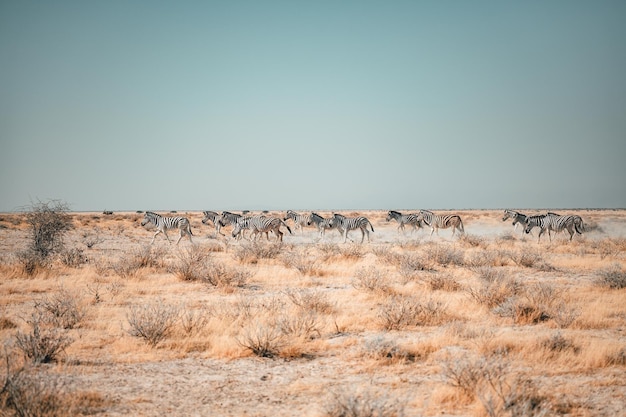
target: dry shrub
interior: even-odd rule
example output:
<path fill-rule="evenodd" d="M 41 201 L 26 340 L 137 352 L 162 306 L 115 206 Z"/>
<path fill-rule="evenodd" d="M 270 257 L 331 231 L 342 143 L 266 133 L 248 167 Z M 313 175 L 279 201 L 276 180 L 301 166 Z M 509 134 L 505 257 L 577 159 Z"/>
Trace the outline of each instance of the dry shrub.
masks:
<path fill-rule="evenodd" d="M 15 337 L 15 343 L 17 348 L 29 359 L 34 363 L 47 363 L 57 361 L 59 355 L 74 341 L 67 335 L 66 331 L 54 328 L 50 329 L 42 328 L 42 318 L 37 314 L 33 314 L 32 318 L 28 322 L 32 328 L 30 333 L 26 333 L 18 332 Z"/>
<path fill-rule="evenodd" d="M 459 238 L 459 242 L 460 242 L 466 246 L 471 247 L 486 247 L 486 243 L 484 238 L 480 236 L 471 234 L 464 233 L 466 234 L 462 234 Z"/>
<path fill-rule="evenodd" d="M 321 337 L 321 333 L 322 325 L 318 313 L 313 310 L 298 309 L 294 312 L 285 312 L 278 317 L 277 321 L 277 325 L 284 336 L 292 336 L 305 339 L 312 339 L 314 336 Z"/>
<path fill-rule="evenodd" d="M 235 250 L 234 257 L 242 263 L 248 263 L 255 264 L 262 259 L 274 259 L 278 257 L 282 251 L 283 246 L 282 242 L 270 243 L 262 243 L 258 241 L 254 241 L 250 243 L 245 243 L 241 245 Z"/>
<path fill-rule="evenodd" d="M 144 339 L 151 347 L 155 347 L 160 342 L 171 334 L 180 317 L 180 308 L 166 303 L 160 300 L 153 303 L 134 306 L 129 309 L 126 316 L 130 327 L 128 330 L 129 335 Z"/>
<path fill-rule="evenodd" d="M 597 281 L 599 285 L 613 289 L 621 289 L 626 288 L 626 270 L 624 270 L 620 264 L 616 263 L 611 266 L 598 272 L 598 277 Z"/>
<path fill-rule="evenodd" d="M 74 412 L 68 409 L 69 398 L 65 392 L 65 388 L 60 378 L 51 375 L 39 370 L 23 368 L 15 372 L 8 374 L 2 392 L 0 393 L 5 411 L 12 410 L 13 414 L 17 416 L 39 417 L 68 416 L 74 415 Z"/>
<path fill-rule="evenodd" d="M 178 253 L 178 262 L 173 266 L 168 269 L 179 279 L 183 281 L 196 281 L 205 279 L 210 261 L 211 254 L 207 251 L 198 246 L 195 245 L 188 247 Z"/>
<path fill-rule="evenodd" d="M 556 332 L 551 336 L 540 341 L 539 346 L 547 351 L 551 354 L 566 352 L 572 352 L 576 354 L 580 352 L 581 348 L 568 338 L 564 337 L 560 332 Z"/>
<path fill-rule="evenodd" d="M 464 352 L 461 357 L 451 357 L 445 360 L 442 364 L 442 374 L 448 384 L 460 390 L 466 399 L 470 399 L 474 398 L 476 388 L 483 377 L 486 360 L 485 358 L 468 358 Z"/>
<path fill-rule="evenodd" d="M 443 324 L 448 318 L 446 307 L 442 302 L 431 299 L 425 302 L 420 302 L 415 297 L 401 296 L 390 296 L 386 302 L 379 307 L 379 311 L 377 316 L 381 323 L 383 329 L 388 330 L 401 330 L 411 326 L 434 326 Z"/>
<path fill-rule="evenodd" d="M 430 274 L 426 274 L 422 279 L 426 284 L 430 290 L 435 291 L 442 291 L 453 292 L 461 290 L 462 286 L 452 275 L 445 273 L 434 273 Z"/>
<path fill-rule="evenodd" d="M 335 392 L 331 394 L 331 398 L 325 402 L 326 406 L 323 415 L 329 417 L 403 417 L 405 405 L 396 399 L 391 399 L 385 396 L 376 394 L 369 392 L 354 392 L 350 390 L 340 389 L 339 392 Z"/>
<path fill-rule="evenodd" d="M 355 276 L 352 280 L 352 286 L 356 289 L 377 292 L 386 292 L 390 289 L 386 278 L 380 270 L 373 266 L 361 268 L 356 271 Z"/>
<path fill-rule="evenodd" d="M 364 250 L 361 245 L 355 244 L 351 244 L 349 245 L 340 247 L 339 252 L 341 258 L 348 260 L 357 260 L 361 259 L 364 255 Z"/>
<path fill-rule="evenodd" d="M 34 275 L 42 269 L 47 269 L 50 265 L 50 256 L 55 253 L 59 253 L 63 248 L 63 237 L 73 226 L 70 216 L 66 213 L 69 209 L 67 204 L 57 201 L 50 201 L 48 202 L 40 202 L 32 204 L 26 216 L 26 220 L 29 226 L 30 232 L 30 241 L 27 248 L 17 254 L 25 273 L 30 276 Z"/>
<path fill-rule="evenodd" d="M 499 250 L 481 250 L 472 252 L 466 256 L 465 264 L 469 269 L 474 271 L 478 268 L 487 267 L 493 267 L 504 266 L 508 264 L 508 259 L 509 255 L 508 252 Z"/>
<path fill-rule="evenodd" d="M 82 249 L 72 248 L 72 249 L 60 251 L 59 258 L 63 265 L 70 267 L 76 268 L 88 263 L 89 260 Z"/>
<path fill-rule="evenodd" d="M 316 290 L 300 289 L 288 289 L 283 292 L 293 304 L 304 310 L 313 310 L 319 313 L 328 314 L 335 312 L 336 305 L 328 301 L 324 293 Z"/>
<path fill-rule="evenodd" d="M 324 276 L 324 271 L 318 267 L 319 263 L 314 257 L 310 257 L 306 251 L 303 253 L 298 253 L 293 251 L 289 251 L 281 256 L 282 261 L 286 267 L 297 269 L 302 275 L 309 276 Z"/>
<path fill-rule="evenodd" d="M 491 283 L 501 281 L 499 282 L 505 281 L 507 277 L 504 269 L 490 266 L 480 266 L 472 269 L 478 276 L 483 282 Z"/>
<path fill-rule="evenodd" d="M 183 308 L 180 316 L 181 326 L 186 335 L 190 336 L 198 334 L 205 329 L 209 322 L 211 314 L 208 310 L 203 308 L 198 310 L 187 308 Z"/>
<path fill-rule="evenodd" d="M 415 279 L 421 271 L 433 271 L 419 255 L 412 253 L 408 254 L 396 254 L 394 257 L 393 262 L 397 267 L 400 275 L 405 283 Z"/>
<path fill-rule="evenodd" d="M 476 301 L 476 302 L 489 308 L 493 308 L 501 304 L 519 292 L 521 284 L 515 279 L 505 277 L 490 281 L 484 280 L 482 284 L 479 288 L 468 288 L 467 291 L 470 297 Z"/>
<path fill-rule="evenodd" d="M 431 244 L 425 248 L 425 258 L 427 263 L 432 265 L 447 266 L 462 266 L 464 262 L 464 253 L 461 251 L 447 245 L 435 244 Z"/>
<path fill-rule="evenodd" d="M 424 360 L 437 349 L 431 344 L 423 344 L 409 348 L 401 347 L 395 340 L 386 338 L 383 336 L 375 336 L 366 340 L 361 349 L 363 355 L 387 364 L 414 362 L 420 360 Z"/>
<path fill-rule="evenodd" d="M 144 245 L 132 251 L 126 256 L 122 258 L 112 265 L 114 272 L 122 278 L 136 277 L 141 269 L 150 267 L 159 268 L 164 266 L 164 261 L 165 249 L 149 245 Z"/>
<path fill-rule="evenodd" d="M 208 285 L 219 287 L 243 287 L 251 276 L 251 272 L 242 268 L 228 266 L 219 262 L 213 261 L 207 266 L 203 280 Z"/>
<path fill-rule="evenodd" d="M 476 396 L 480 401 L 489 417 L 499 417 L 506 416 L 510 417 L 527 416 L 547 416 L 552 414 L 551 403 L 544 395 L 540 394 L 540 390 L 532 380 L 520 374 L 514 373 L 510 361 L 505 358 L 490 358 L 483 368 L 481 382 L 476 391 Z"/>
<path fill-rule="evenodd" d="M 516 252 L 508 252 L 509 257 L 517 266 L 527 268 L 532 268 L 537 269 L 541 271 L 553 271 L 555 268 L 550 265 L 544 258 L 542 253 L 538 251 L 521 250 Z"/>
<path fill-rule="evenodd" d="M 492 310 L 501 317 L 508 317 L 513 319 L 514 323 L 519 324 L 536 324 L 552 318 L 555 307 L 561 303 L 560 292 L 552 285 L 541 283 L 537 283 L 524 288 L 519 296 L 512 296 Z"/>
<path fill-rule="evenodd" d="M 278 326 L 271 324 L 251 323 L 242 330 L 242 334 L 237 339 L 238 344 L 243 347 L 250 350 L 256 356 L 269 358 L 277 356 L 284 344 L 283 334 Z"/>
<path fill-rule="evenodd" d="M 62 329 L 74 329 L 82 320 L 86 314 L 86 310 L 77 299 L 76 295 L 64 289 L 61 289 L 54 294 L 47 296 L 35 301 L 34 306 L 38 316 L 44 321 Z"/>

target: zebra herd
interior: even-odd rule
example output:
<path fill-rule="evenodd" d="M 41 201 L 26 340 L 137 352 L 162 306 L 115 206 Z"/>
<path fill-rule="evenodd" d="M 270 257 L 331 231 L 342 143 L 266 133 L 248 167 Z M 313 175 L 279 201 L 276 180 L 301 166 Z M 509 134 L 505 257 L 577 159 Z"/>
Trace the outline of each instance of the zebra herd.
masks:
<path fill-rule="evenodd" d="M 238 239 L 245 238 L 245 231 L 249 229 L 251 238 L 255 239 L 264 233 L 269 241 L 269 232 L 273 233 L 278 241 L 282 242 L 284 233 L 280 230 L 281 226 L 285 227 L 290 234 L 294 234 L 286 221 L 292 219 L 295 228 L 303 232 L 303 227 L 314 225 L 318 230 L 320 239 L 328 228 L 337 230 L 346 242 L 348 238 L 348 231 L 361 230 L 361 244 L 366 237 L 370 241 L 370 231 L 374 232 L 373 224 L 364 216 L 348 217 L 335 213 L 328 219 L 314 212 L 303 214 L 288 209 L 284 218 L 263 215 L 247 216 L 226 211 L 220 213 L 213 211 L 204 211 L 203 224 L 213 223 L 217 233 L 226 236 L 221 230 L 224 226 L 232 226 L 231 237 Z M 551 231 L 556 233 L 567 231 L 572 241 L 574 234 L 584 234 L 584 222 L 579 215 L 560 215 L 550 212 L 540 215 L 528 216 L 518 212 L 506 209 L 502 221 L 512 219 L 516 231 L 518 224 L 522 226 L 522 233 L 529 234 L 535 226 L 540 228 L 538 239 L 547 231 L 551 242 Z M 395 220 L 398 224 L 398 232 L 404 232 L 406 224 L 412 226 L 412 232 L 425 226 L 431 227 L 430 237 L 441 229 L 451 228 L 453 237 L 457 229 L 462 235 L 465 231 L 461 217 L 456 214 L 437 215 L 427 210 L 421 210 L 417 213 L 403 214 L 393 209 L 387 212 L 386 221 Z M 192 243 L 191 225 L 188 219 L 180 216 L 170 217 L 147 211 L 141 223 L 142 227 L 151 222 L 156 228 L 156 232 L 153 236 L 151 245 L 160 232 L 171 243 L 166 230 L 179 229 L 179 237 L 176 244 L 186 235 Z"/>

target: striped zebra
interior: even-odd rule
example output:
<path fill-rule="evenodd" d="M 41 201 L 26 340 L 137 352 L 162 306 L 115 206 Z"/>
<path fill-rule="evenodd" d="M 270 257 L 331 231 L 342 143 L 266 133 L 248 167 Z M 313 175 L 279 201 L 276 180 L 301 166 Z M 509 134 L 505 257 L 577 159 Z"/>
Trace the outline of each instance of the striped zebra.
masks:
<path fill-rule="evenodd" d="M 331 225 L 339 230 L 343 234 L 344 238 L 344 243 L 346 243 L 349 231 L 352 230 L 360 229 L 362 234 L 362 238 L 361 243 L 363 243 L 365 235 L 367 234 L 368 242 L 370 242 L 369 230 L 368 230 L 367 226 L 370 227 L 372 232 L 374 232 L 374 229 L 370 221 L 366 218 L 362 216 L 355 217 L 349 218 L 337 213 L 336 212 L 330 220 Z"/>
<path fill-rule="evenodd" d="M 300 228 L 301 234 L 303 233 L 303 227 L 311 224 L 311 214 L 300 214 L 292 210 L 288 210 L 283 220 L 286 221 L 289 219 L 292 219 L 294 223 L 294 229 Z"/>
<path fill-rule="evenodd" d="M 430 237 L 436 231 L 438 236 L 438 229 L 443 229 L 452 228 L 452 236 L 454 236 L 456 230 L 458 229 L 460 233 L 464 233 L 464 229 L 462 221 L 459 215 L 453 214 L 440 215 L 436 215 L 432 212 L 427 210 L 420 210 L 418 216 L 418 220 L 422 221 L 426 224 L 431 227 L 431 232 Z"/>
<path fill-rule="evenodd" d="M 318 229 L 320 238 L 325 235 L 325 230 L 334 228 L 332 224 L 331 219 L 327 219 L 312 211 L 311 216 L 311 223 L 315 224 Z"/>
<path fill-rule="evenodd" d="M 252 238 L 254 241 L 259 233 L 265 233 L 268 241 L 269 239 L 268 231 L 272 231 L 277 237 L 278 241 L 283 241 L 283 234 L 280 230 L 280 226 L 283 225 L 286 227 L 290 234 L 292 234 L 292 232 L 288 225 L 281 219 L 276 217 L 254 216 L 250 217 L 241 218 L 235 225 L 232 232 L 232 236 L 236 238 L 241 232 L 243 235 L 243 230 L 250 229 L 253 236 Z"/>
<path fill-rule="evenodd" d="M 412 226 L 412 233 L 418 228 L 422 228 L 422 222 L 418 220 L 418 214 L 403 214 L 399 212 L 394 210 L 390 210 L 387 215 L 386 219 L 387 223 L 393 219 L 398 222 L 398 232 L 404 232 L 406 223 Z"/>
<path fill-rule="evenodd" d="M 512 223 L 515 227 L 515 231 L 517 230 L 518 224 L 522 226 L 522 234 L 524 234 L 528 219 L 528 216 L 516 211 L 512 210 L 504 209 L 504 215 L 502 221 L 505 221 L 509 219 L 513 219 L 513 223 Z"/>
<path fill-rule="evenodd" d="M 214 211 L 203 211 L 204 217 L 202 221 L 203 224 L 208 224 L 209 221 L 211 221 L 216 229 L 216 233 L 218 233 L 222 235 L 222 236 L 226 236 L 221 231 L 221 227 L 223 226 L 222 221 L 222 215 Z"/>
<path fill-rule="evenodd" d="M 584 230 L 584 223 L 581 217 L 577 215 L 564 215 L 562 216 L 556 213 L 548 212 L 547 214 L 530 216 L 526 225 L 525 232 L 529 234 L 533 227 L 538 227 L 541 229 L 539 233 L 538 239 L 538 243 L 542 234 L 547 230 L 551 242 L 551 231 L 558 233 L 562 231 L 566 231 L 569 233 L 571 242 L 575 233 L 582 235 Z"/>
<path fill-rule="evenodd" d="M 143 219 L 140 225 L 144 226 L 149 223 L 151 223 L 156 226 L 157 230 L 152 239 L 151 244 L 153 244 L 156 237 L 159 233 L 163 233 L 170 244 L 171 242 L 166 232 L 171 229 L 179 229 L 180 233 L 179 238 L 176 243 L 178 245 L 184 234 L 187 235 L 192 243 L 192 233 L 189 220 L 185 217 L 175 216 L 177 217 L 166 217 L 150 211 L 146 211 Z"/>

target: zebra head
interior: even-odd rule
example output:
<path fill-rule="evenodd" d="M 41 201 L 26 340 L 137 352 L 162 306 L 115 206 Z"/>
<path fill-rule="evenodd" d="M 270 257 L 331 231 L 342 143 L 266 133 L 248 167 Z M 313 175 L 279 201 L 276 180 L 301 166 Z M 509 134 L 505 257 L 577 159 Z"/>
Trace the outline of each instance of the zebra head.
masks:
<path fill-rule="evenodd" d="M 388 222 L 393 219 L 398 217 L 401 214 L 398 212 L 393 210 L 389 210 L 386 217 L 386 221 Z"/>
<path fill-rule="evenodd" d="M 155 223 L 155 218 L 159 216 L 155 213 L 148 211 L 147 210 L 144 214 L 144 217 L 141 223 L 141 226 L 145 226 L 149 223 Z"/>
<path fill-rule="evenodd" d="M 527 219 L 526 225 L 523 231 L 527 234 L 529 234 L 534 227 L 536 227 L 540 226 L 541 220 L 546 216 L 544 215 L 538 215 L 534 216 L 528 216 Z"/>
<path fill-rule="evenodd" d="M 505 221 L 513 216 L 512 212 L 509 210 L 504 210 L 504 218 L 503 216 L 502 221 Z"/>
<path fill-rule="evenodd" d="M 207 224 L 207 223 L 209 220 L 215 223 L 215 220 L 217 216 L 217 213 L 212 211 L 203 211 L 204 217 L 202 221 L 203 224 Z"/>

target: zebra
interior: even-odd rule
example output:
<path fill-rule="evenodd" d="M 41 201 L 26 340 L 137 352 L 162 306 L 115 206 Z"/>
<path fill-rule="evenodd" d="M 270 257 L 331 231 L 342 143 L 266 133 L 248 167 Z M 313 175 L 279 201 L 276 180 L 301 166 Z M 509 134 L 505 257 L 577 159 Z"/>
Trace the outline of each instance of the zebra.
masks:
<path fill-rule="evenodd" d="M 286 221 L 291 218 L 294 222 L 294 228 L 299 228 L 302 234 L 303 232 L 303 227 L 311 224 L 311 214 L 300 214 L 292 210 L 288 210 L 283 220 Z"/>
<path fill-rule="evenodd" d="M 452 227 L 452 236 L 454 236 L 456 230 L 458 229 L 460 233 L 464 233 L 464 229 L 462 221 L 460 216 L 456 214 L 436 215 L 432 212 L 427 210 L 421 210 L 417 216 L 418 220 L 422 221 L 426 224 L 431 227 L 431 232 L 430 237 L 436 231 L 438 236 L 438 229 L 440 228 L 444 229 Z"/>
<path fill-rule="evenodd" d="M 516 211 L 505 209 L 504 214 L 502 221 L 505 221 L 509 219 L 513 219 L 513 223 L 512 223 L 515 227 L 516 232 L 518 224 L 522 226 L 522 234 L 524 234 L 525 228 L 528 220 L 528 216 Z"/>
<path fill-rule="evenodd" d="M 337 213 L 336 212 L 330 220 L 331 225 L 339 230 L 343 234 L 344 238 L 344 243 L 346 243 L 347 237 L 350 230 L 360 229 L 362 234 L 362 238 L 361 242 L 362 244 L 366 233 L 369 243 L 370 241 L 369 231 L 367 227 L 368 225 L 374 233 L 374 229 L 370 221 L 365 217 L 361 216 L 349 218 Z"/>
<path fill-rule="evenodd" d="M 222 236 L 226 236 L 221 231 L 221 227 L 223 226 L 222 221 L 222 215 L 214 211 L 203 211 L 204 217 L 202 221 L 203 224 L 207 224 L 209 220 L 210 221 L 211 221 L 216 229 L 216 232 L 222 235 Z"/>
<path fill-rule="evenodd" d="M 404 232 L 405 224 L 409 224 L 413 227 L 412 232 L 413 232 L 418 228 L 422 228 L 422 221 L 418 221 L 417 214 L 403 214 L 399 212 L 394 210 L 390 210 L 387 215 L 386 220 L 388 223 L 391 219 L 398 221 L 398 232 Z"/>
<path fill-rule="evenodd" d="M 245 229 L 252 229 L 253 239 L 256 239 L 257 234 L 261 233 L 265 233 L 268 240 L 269 240 L 268 232 L 271 231 L 276 235 L 278 240 L 282 242 L 283 238 L 283 234 L 280 230 L 280 226 L 283 225 L 286 227 L 290 234 L 292 234 L 292 232 L 288 225 L 282 220 L 276 217 L 256 216 L 252 217 L 246 217 L 239 220 L 235 225 L 232 232 L 232 236 L 236 238 Z"/>
<path fill-rule="evenodd" d="M 547 230 L 551 242 L 551 231 L 558 233 L 562 231 L 566 231 L 569 233 L 571 242 L 575 233 L 582 235 L 584 230 L 584 223 L 581 217 L 577 215 L 564 215 L 562 216 L 551 212 L 546 213 L 548 214 L 530 216 L 526 225 L 525 232 L 529 234 L 533 227 L 540 227 L 538 242 L 539 243 L 541 235 Z"/>
<path fill-rule="evenodd" d="M 312 212 L 310 217 L 311 219 L 311 223 L 315 224 L 318 229 L 320 238 L 325 235 L 325 230 L 328 229 L 334 228 L 332 224 L 331 219 L 327 219 L 314 212 Z"/>
<path fill-rule="evenodd" d="M 179 238 L 176 243 L 178 245 L 184 234 L 187 235 L 192 243 L 192 233 L 189 220 L 185 217 L 166 217 L 150 211 L 145 211 L 144 218 L 140 225 L 144 226 L 149 223 L 151 223 L 156 226 L 157 230 L 152 239 L 151 244 L 153 244 L 156 237 L 159 233 L 163 233 L 167 240 L 171 243 L 166 231 L 170 229 L 179 229 L 180 233 Z"/>

